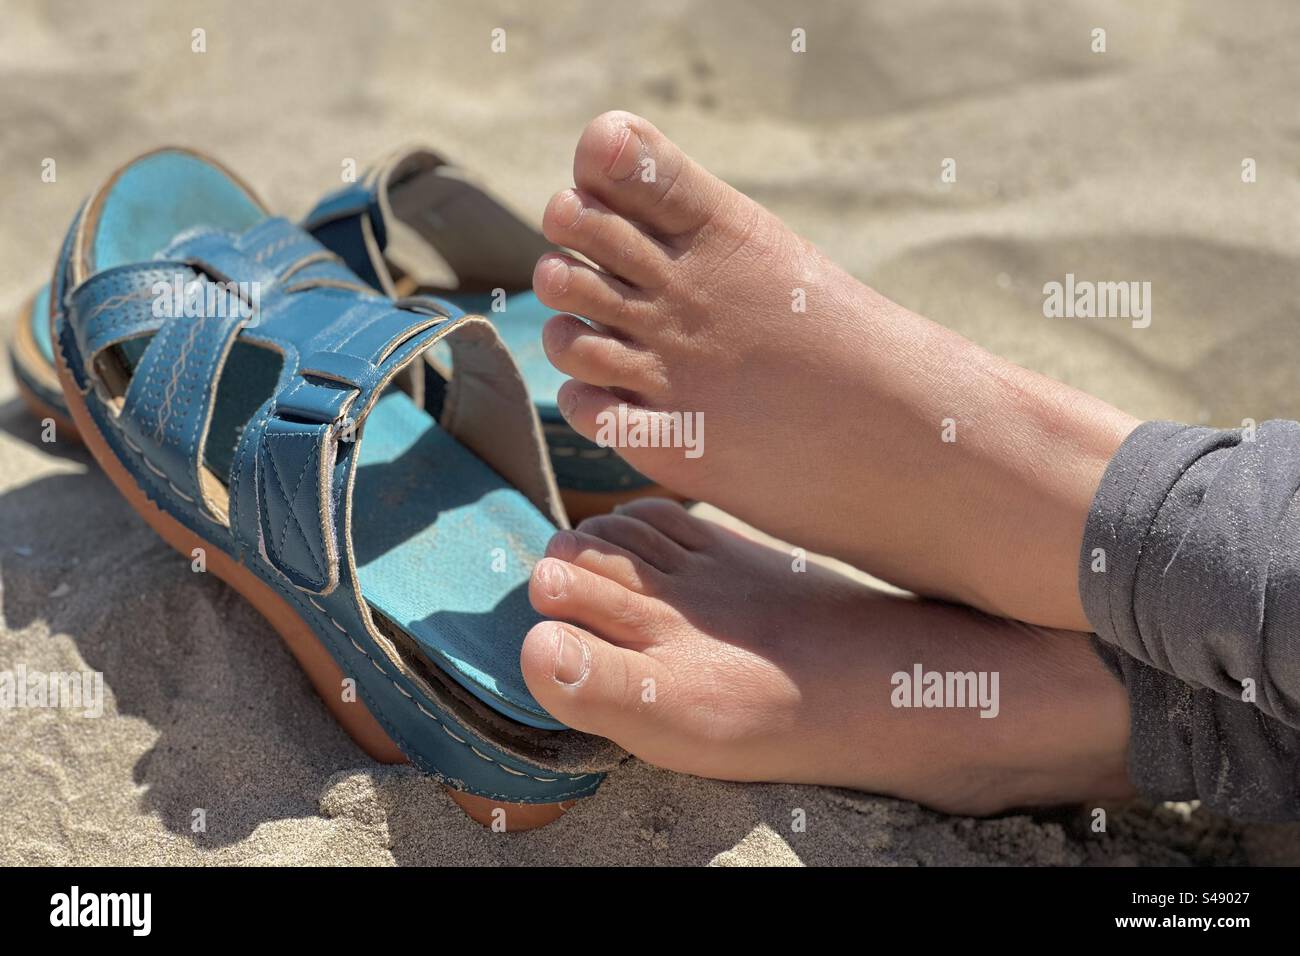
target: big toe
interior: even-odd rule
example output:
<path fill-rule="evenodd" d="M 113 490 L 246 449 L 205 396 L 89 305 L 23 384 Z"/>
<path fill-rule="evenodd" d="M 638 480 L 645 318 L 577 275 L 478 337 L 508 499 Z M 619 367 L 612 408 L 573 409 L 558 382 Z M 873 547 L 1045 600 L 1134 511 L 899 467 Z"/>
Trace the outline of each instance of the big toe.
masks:
<path fill-rule="evenodd" d="M 577 186 L 592 193 L 615 212 L 643 224 L 650 232 L 666 240 L 696 231 L 709 221 L 725 200 L 729 187 L 697 164 L 647 120 L 632 113 L 614 110 L 597 116 L 584 129 L 575 152 L 574 177 Z"/>
<path fill-rule="evenodd" d="M 526 684 L 536 700 L 554 717 L 574 729 L 614 740 L 632 750 L 646 723 L 639 717 L 656 696 L 656 686 L 663 676 L 660 663 L 638 651 L 614 645 L 575 625 L 547 621 L 534 626 L 526 636 L 521 653 L 521 665 Z"/>

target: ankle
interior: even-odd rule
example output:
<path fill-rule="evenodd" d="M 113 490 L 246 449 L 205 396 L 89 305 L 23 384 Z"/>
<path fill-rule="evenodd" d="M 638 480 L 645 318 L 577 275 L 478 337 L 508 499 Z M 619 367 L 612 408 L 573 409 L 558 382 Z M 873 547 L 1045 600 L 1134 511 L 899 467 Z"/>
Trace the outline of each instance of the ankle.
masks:
<path fill-rule="evenodd" d="M 1040 625 L 1075 630 L 1090 630 L 1077 590 L 1079 552 L 1088 511 L 1107 464 L 1138 420 L 1091 396 L 1004 361 L 963 340 L 947 341 L 932 361 L 931 376 L 939 382 L 923 399 L 930 419 L 925 428 L 941 428 L 935 454 L 934 477 L 926 494 L 946 498 L 946 504 L 928 505 L 936 511 L 930 547 L 945 554 L 942 594 L 990 613 Z"/>

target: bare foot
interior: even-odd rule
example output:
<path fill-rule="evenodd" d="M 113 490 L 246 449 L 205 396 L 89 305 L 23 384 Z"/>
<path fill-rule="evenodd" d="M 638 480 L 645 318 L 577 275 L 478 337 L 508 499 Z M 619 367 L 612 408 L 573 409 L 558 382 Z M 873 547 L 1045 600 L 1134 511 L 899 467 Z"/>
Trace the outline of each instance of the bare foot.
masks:
<path fill-rule="evenodd" d="M 862 789 L 914 800 L 948 812 L 985 814 L 1015 806 L 1125 797 L 1132 793 L 1125 772 L 1129 706 L 1122 686 L 1107 673 L 1082 634 L 1047 631 L 948 605 L 887 596 L 813 564 L 796 573 L 789 556 L 693 516 L 673 502 L 648 498 L 556 534 L 530 582 L 531 603 L 551 620 L 531 629 L 521 659 L 528 688 L 549 712 L 577 729 L 605 736 L 649 762 L 680 772 L 732 780 L 819 783 Z M 913 675 L 918 664 L 924 672 L 983 673 L 986 697 L 962 707 L 899 707 L 903 685 L 895 674 Z"/>
<path fill-rule="evenodd" d="M 1136 421 L 1081 393 L 1009 364 L 888 300 L 841 270 L 771 214 L 700 167 L 644 119 L 625 113 L 606 113 L 582 133 L 574 161 L 575 188 L 556 193 L 543 216 L 546 238 L 588 256 L 600 270 L 560 253 L 543 257 L 534 274 L 534 289 L 547 306 L 593 319 L 597 329 L 569 315 L 555 316 L 546 328 L 543 343 L 553 364 L 573 378 L 560 392 L 560 408 L 576 430 L 595 441 L 617 407 L 703 415 L 703 455 L 691 459 L 682 448 L 620 447 L 620 452 L 640 471 L 687 497 L 706 500 L 779 537 L 828 553 L 919 593 L 946 597 L 1003 615 L 1052 626 L 1088 629 L 1077 592 L 1076 571 L 1084 518 L 1107 461 Z"/>

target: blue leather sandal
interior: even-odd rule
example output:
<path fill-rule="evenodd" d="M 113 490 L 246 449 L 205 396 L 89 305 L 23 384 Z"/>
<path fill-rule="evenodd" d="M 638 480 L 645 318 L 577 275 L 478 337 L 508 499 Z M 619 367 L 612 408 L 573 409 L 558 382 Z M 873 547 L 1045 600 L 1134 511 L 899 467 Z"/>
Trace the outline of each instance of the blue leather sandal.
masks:
<path fill-rule="evenodd" d="M 572 800 L 591 795 L 622 752 L 606 741 L 566 729 L 539 706 L 524 684 L 518 658 L 524 633 L 538 620 L 527 599 L 528 573 L 565 517 L 527 389 L 491 323 L 431 297 L 391 300 L 369 288 L 310 235 L 283 219 L 271 218 L 248 189 L 220 166 L 192 152 L 165 148 L 124 166 L 82 206 L 64 242 L 52 284 L 51 328 L 56 366 L 69 413 L 98 462 L 133 507 L 171 544 L 189 557 L 202 549 L 208 567 L 254 603 L 284 637 L 328 706 L 359 743 L 379 761 L 408 761 L 446 783 L 473 818 L 517 830 L 554 820 Z M 454 366 L 436 420 L 423 406 L 424 352 L 442 343 L 452 351 Z"/>
<path fill-rule="evenodd" d="M 559 413 L 555 397 L 566 376 L 551 365 L 541 347 L 541 328 L 553 313 L 531 291 L 532 272 L 539 256 L 555 248 L 541 234 L 437 154 L 426 148 L 399 150 L 351 183 L 323 197 L 302 223 L 323 244 L 334 251 L 366 282 L 388 295 L 430 293 L 492 320 L 517 362 L 541 420 L 556 477 L 569 514 L 576 519 L 607 511 L 620 502 L 650 494 L 673 497 L 672 493 L 646 479 L 609 448 L 601 448 L 572 430 Z M 435 411 L 451 357 L 445 349 L 434 349 L 429 358 L 439 377 L 431 377 L 426 399 Z"/>

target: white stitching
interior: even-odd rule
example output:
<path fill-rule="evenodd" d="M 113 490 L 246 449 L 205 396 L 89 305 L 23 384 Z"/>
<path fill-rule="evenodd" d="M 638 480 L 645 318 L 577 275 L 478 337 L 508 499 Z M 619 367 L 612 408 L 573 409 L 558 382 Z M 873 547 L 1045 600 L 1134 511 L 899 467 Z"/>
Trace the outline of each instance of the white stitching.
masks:
<path fill-rule="evenodd" d="M 444 723 L 441 728 L 453 739 L 460 743 L 468 745 L 466 740 L 453 733 Z"/>
<path fill-rule="evenodd" d="M 191 504 L 196 504 L 195 500 L 180 489 L 167 477 L 165 473 L 156 467 L 141 448 L 132 441 L 120 423 L 113 416 L 109 415 L 105 418 L 113 425 L 129 448 L 137 454 L 148 469 L 163 480 L 174 494 Z M 203 508 L 198 508 L 198 514 L 206 520 L 221 527 L 225 527 L 220 521 L 208 515 Z"/>
<path fill-rule="evenodd" d="M 112 296 L 100 302 L 81 322 L 86 325 L 100 314 L 110 308 L 115 308 L 129 302 L 154 297 L 154 293 L 151 287 L 140 289 L 132 293 Z M 116 323 L 118 319 L 112 319 L 110 323 Z"/>
<path fill-rule="evenodd" d="M 202 326 L 201 321 L 194 321 L 181 345 L 179 354 L 173 364 L 171 374 L 163 390 L 163 399 L 159 407 L 155 435 L 155 440 L 159 445 L 164 442 L 166 425 L 172 414 L 172 404 L 180 384 L 180 378 L 183 373 Z"/>
<path fill-rule="evenodd" d="M 254 254 L 253 258 L 254 262 L 262 262 L 267 258 L 283 250 L 301 242 L 307 241 L 310 237 L 305 234 L 295 232 L 275 240 Z M 245 251 L 239 250 L 242 254 L 247 255 Z"/>

